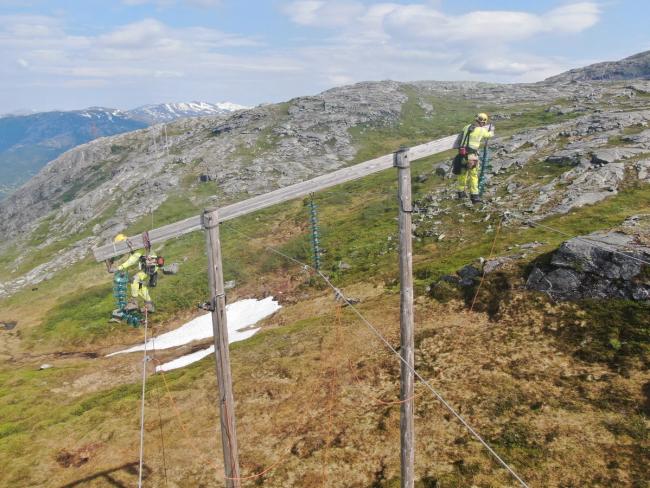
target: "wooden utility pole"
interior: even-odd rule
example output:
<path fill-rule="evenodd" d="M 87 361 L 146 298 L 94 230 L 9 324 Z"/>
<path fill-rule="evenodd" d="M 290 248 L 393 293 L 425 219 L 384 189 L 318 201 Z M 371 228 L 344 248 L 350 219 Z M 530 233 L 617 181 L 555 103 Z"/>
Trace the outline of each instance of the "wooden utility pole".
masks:
<path fill-rule="evenodd" d="M 230 366 L 228 335 L 222 261 L 219 231 L 219 217 L 217 209 L 206 209 L 202 215 L 202 224 L 206 234 L 206 238 L 208 261 L 208 274 L 210 293 L 210 306 L 212 317 L 217 379 L 219 392 L 219 401 L 222 445 L 227 488 L 237 488 L 241 487 L 238 457 L 238 450 L 231 371 Z"/>
<path fill-rule="evenodd" d="M 398 203 L 399 207 L 400 277 L 401 288 L 400 297 L 400 325 L 401 343 L 400 354 L 402 358 L 401 365 L 400 399 L 401 403 L 400 420 L 401 462 L 401 488 L 414 488 L 414 404 L 413 400 L 414 392 L 414 333 L 412 259 L 412 217 L 411 174 L 407 148 L 403 146 L 394 155 L 394 165 L 398 170 Z"/>

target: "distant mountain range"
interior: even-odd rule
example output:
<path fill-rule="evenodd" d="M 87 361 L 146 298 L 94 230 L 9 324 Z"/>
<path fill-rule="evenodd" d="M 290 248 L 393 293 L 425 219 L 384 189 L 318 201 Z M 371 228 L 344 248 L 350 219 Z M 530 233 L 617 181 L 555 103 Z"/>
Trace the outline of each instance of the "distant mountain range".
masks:
<path fill-rule="evenodd" d="M 170 103 L 155 105 L 146 105 L 127 111 L 98 107 L 74 111 L 56 111 L 18 115 L 7 115 L 0 118 L 0 200 L 5 197 L 38 172 L 45 164 L 71 148 L 98 138 L 136 130 L 152 125 L 181 118 L 227 114 L 247 107 L 227 102 L 215 104 L 203 102 L 190 102 L 188 103 Z"/>
<path fill-rule="evenodd" d="M 201 116 L 208 116 L 228 114 L 238 110 L 247 109 L 248 107 L 228 102 L 223 102 L 215 104 L 204 102 L 189 102 L 187 103 L 170 103 L 154 105 L 145 105 L 135 109 L 125 112 L 133 119 L 138 120 L 151 125 L 158 123 L 171 121 L 179 118 L 183 118 Z"/>

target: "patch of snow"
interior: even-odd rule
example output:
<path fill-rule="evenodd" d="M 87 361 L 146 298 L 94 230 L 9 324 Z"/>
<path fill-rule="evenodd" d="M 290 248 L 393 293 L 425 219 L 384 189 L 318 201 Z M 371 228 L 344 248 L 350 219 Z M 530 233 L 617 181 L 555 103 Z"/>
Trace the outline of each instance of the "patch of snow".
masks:
<path fill-rule="evenodd" d="M 250 107 L 237 104 L 230 102 L 220 102 L 216 104 L 215 104 L 219 109 L 229 111 L 234 111 L 238 110 L 249 109 Z"/>
<path fill-rule="evenodd" d="M 251 337 L 258 329 L 240 331 L 244 328 L 254 324 L 278 310 L 281 306 L 271 296 L 262 300 L 246 299 L 235 302 L 226 306 L 226 311 L 228 326 L 228 333 L 229 343 L 240 341 Z M 213 337 L 211 314 L 207 313 L 196 318 L 178 328 L 147 341 L 147 349 L 167 349 L 184 345 L 196 340 L 200 340 Z M 144 350 L 144 345 L 140 344 L 131 348 L 109 354 L 107 357 L 122 354 L 140 351 Z M 211 354 L 208 351 L 205 355 Z"/>

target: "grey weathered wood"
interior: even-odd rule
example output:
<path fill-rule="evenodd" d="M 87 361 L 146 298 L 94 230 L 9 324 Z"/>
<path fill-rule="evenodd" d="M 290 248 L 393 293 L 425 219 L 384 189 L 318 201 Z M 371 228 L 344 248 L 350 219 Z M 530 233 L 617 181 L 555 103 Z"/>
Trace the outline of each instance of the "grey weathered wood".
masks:
<path fill-rule="evenodd" d="M 414 322 L 413 299 L 412 256 L 412 217 L 411 172 L 407 149 L 403 148 L 396 152 L 394 164 L 398 171 L 399 241 L 399 263 L 401 290 L 400 295 L 400 327 L 401 343 L 400 354 L 403 360 L 400 364 L 401 368 L 400 395 L 401 406 L 400 417 L 401 463 L 401 488 L 414 488 L 414 403 L 413 399 L 414 391 Z"/>
<path fill-rule="evenodd" d="M 219 230 L 219 218 L 217 209 L 205 210 L 202 216 L 202 223 L 206 233 L 206 240 L 208 260 L 208 274 L 211 302 L 213 306 L 212 317 L 217 379 L 219 392 L 219 406 L 221 426 L 221 436 L 227 488 L 237 488 L 241 487 L 238 457 L 238 450 L 231 371 L 230 367 L 226 308 Z"/>
<path fill-rule="evenodd" d="M 390 168 L 393 163 L 393 154 L 386 155 L 349 167 L 343 168 L 328 174 L 324 175 L 239 202 L 220 208 L 219 217 L 221 222 L 225 221 L 283 202 L 304 196 L 317 191 L 350 181 Z M 147 232 L 152 245 L 201 229 L 201 216 L 194 216 Z M 419 159 L 443 152 L 458 146 L 460 136 L 454 135 L 429 142 L 409 149 L 408 154 L 410 161 Z M 119 243 L 106 245 L 98 247 L 93 250 L 96 261 L 102 261 L 129 252 L 129 243 L 132 248 L 143 248 L 143 238 L 140 234 Z"/>

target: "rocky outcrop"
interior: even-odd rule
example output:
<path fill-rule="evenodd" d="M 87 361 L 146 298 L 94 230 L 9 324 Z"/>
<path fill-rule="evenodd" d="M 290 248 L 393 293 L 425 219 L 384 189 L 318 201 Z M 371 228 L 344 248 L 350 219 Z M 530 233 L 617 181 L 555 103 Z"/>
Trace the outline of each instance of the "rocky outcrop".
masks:
<path fill-rule="evenodd" d="M 552 255 L 549 264 L 534 267 L 527 280 L 527 288 L 544 292 L 556 300 L 573 300 L 587 298 L 614 298 L 646 301 L 650 300 L 650 246 L 641 244 L 637 235 L 619 231 L 613 232 L 598 232 L 568 240 Z"/>
<path fill-rule="evenodd" d="M 650 79 L 650 51 L 646 51 L 614 62 L 603 62 L 590 65 L 582 68 L 574 69 L 556 76 L 551 77 L 545 80 L 545 82 L 555 83 L 562 82 L 590 81 L 603 80 L 607 81 L 618 80 L 641 79 Z"/>
<path fill-rule="evenodd" d="M 0 232 L 9 237 L 0 243 L 0 252 L 12 246 L 27 253 L 34 249 L 21 246 L 38 227 L 38 250 L 63 239 L 77 243 L 69 253 L 70 262 L 83 258 L 93 244 L 104 242 L 156 209 L 172 194 L 191 199 L 192 205 L 223 205 L 327 173 L 352 163 L 358 156 L 358 141 L 367 142 L 366 131 L 396 129 L 420 116 L 423 120 L 450 117 L 448 105 L 442 110 L 435 100 L 452 99 L 478 107 L 487 102 L 503 107 L 493 118 L 497 122 L 529 116 L 558 121 L 531 128 L 521 128 L 511 135 L 490 140 L 492 167 L 485 197 L 489 211 L 510 210 L 529 214 L 534 221 L 615 195 L 626 178 L 637 176 L 641 182 L 650 179 L 650 105 L 643 91 L 650 83 L 597 83 L 508 85 L 468 82 L 432 82 L 400 83 L 387 81 L 364 83 L 332 89 L 315 96 L 301 97 L 279 104 L 261 106 L 222 117 L 187 119 L 95 141 L 75 148 L 49 163 L 39 174 L 0 205 Z M 414 231 L 418 238 L 448 239 L 449 233 L 437 216 L 449 213 L 450 188 L 437 188 L 432 194 L 423 196 L 415 202 Z M 4 284 L 5 291 L 35 283 L 43 268 L 34 275 L 16 276 Z M 199 175 L 215 189 L 214 195 L 197 187 Z M 434 170 L 437 177 L 445 177 L 449 162 L 443 162 Z M 412 141 L 424 142 L 420 122 Z M 538 174 L 539 162 L 548 164 L 549 174 Z M 60 263 L 54 262 L 45 274 L 56 272 Z M 9 268 L 19 269 L 21 255 Z"/>

